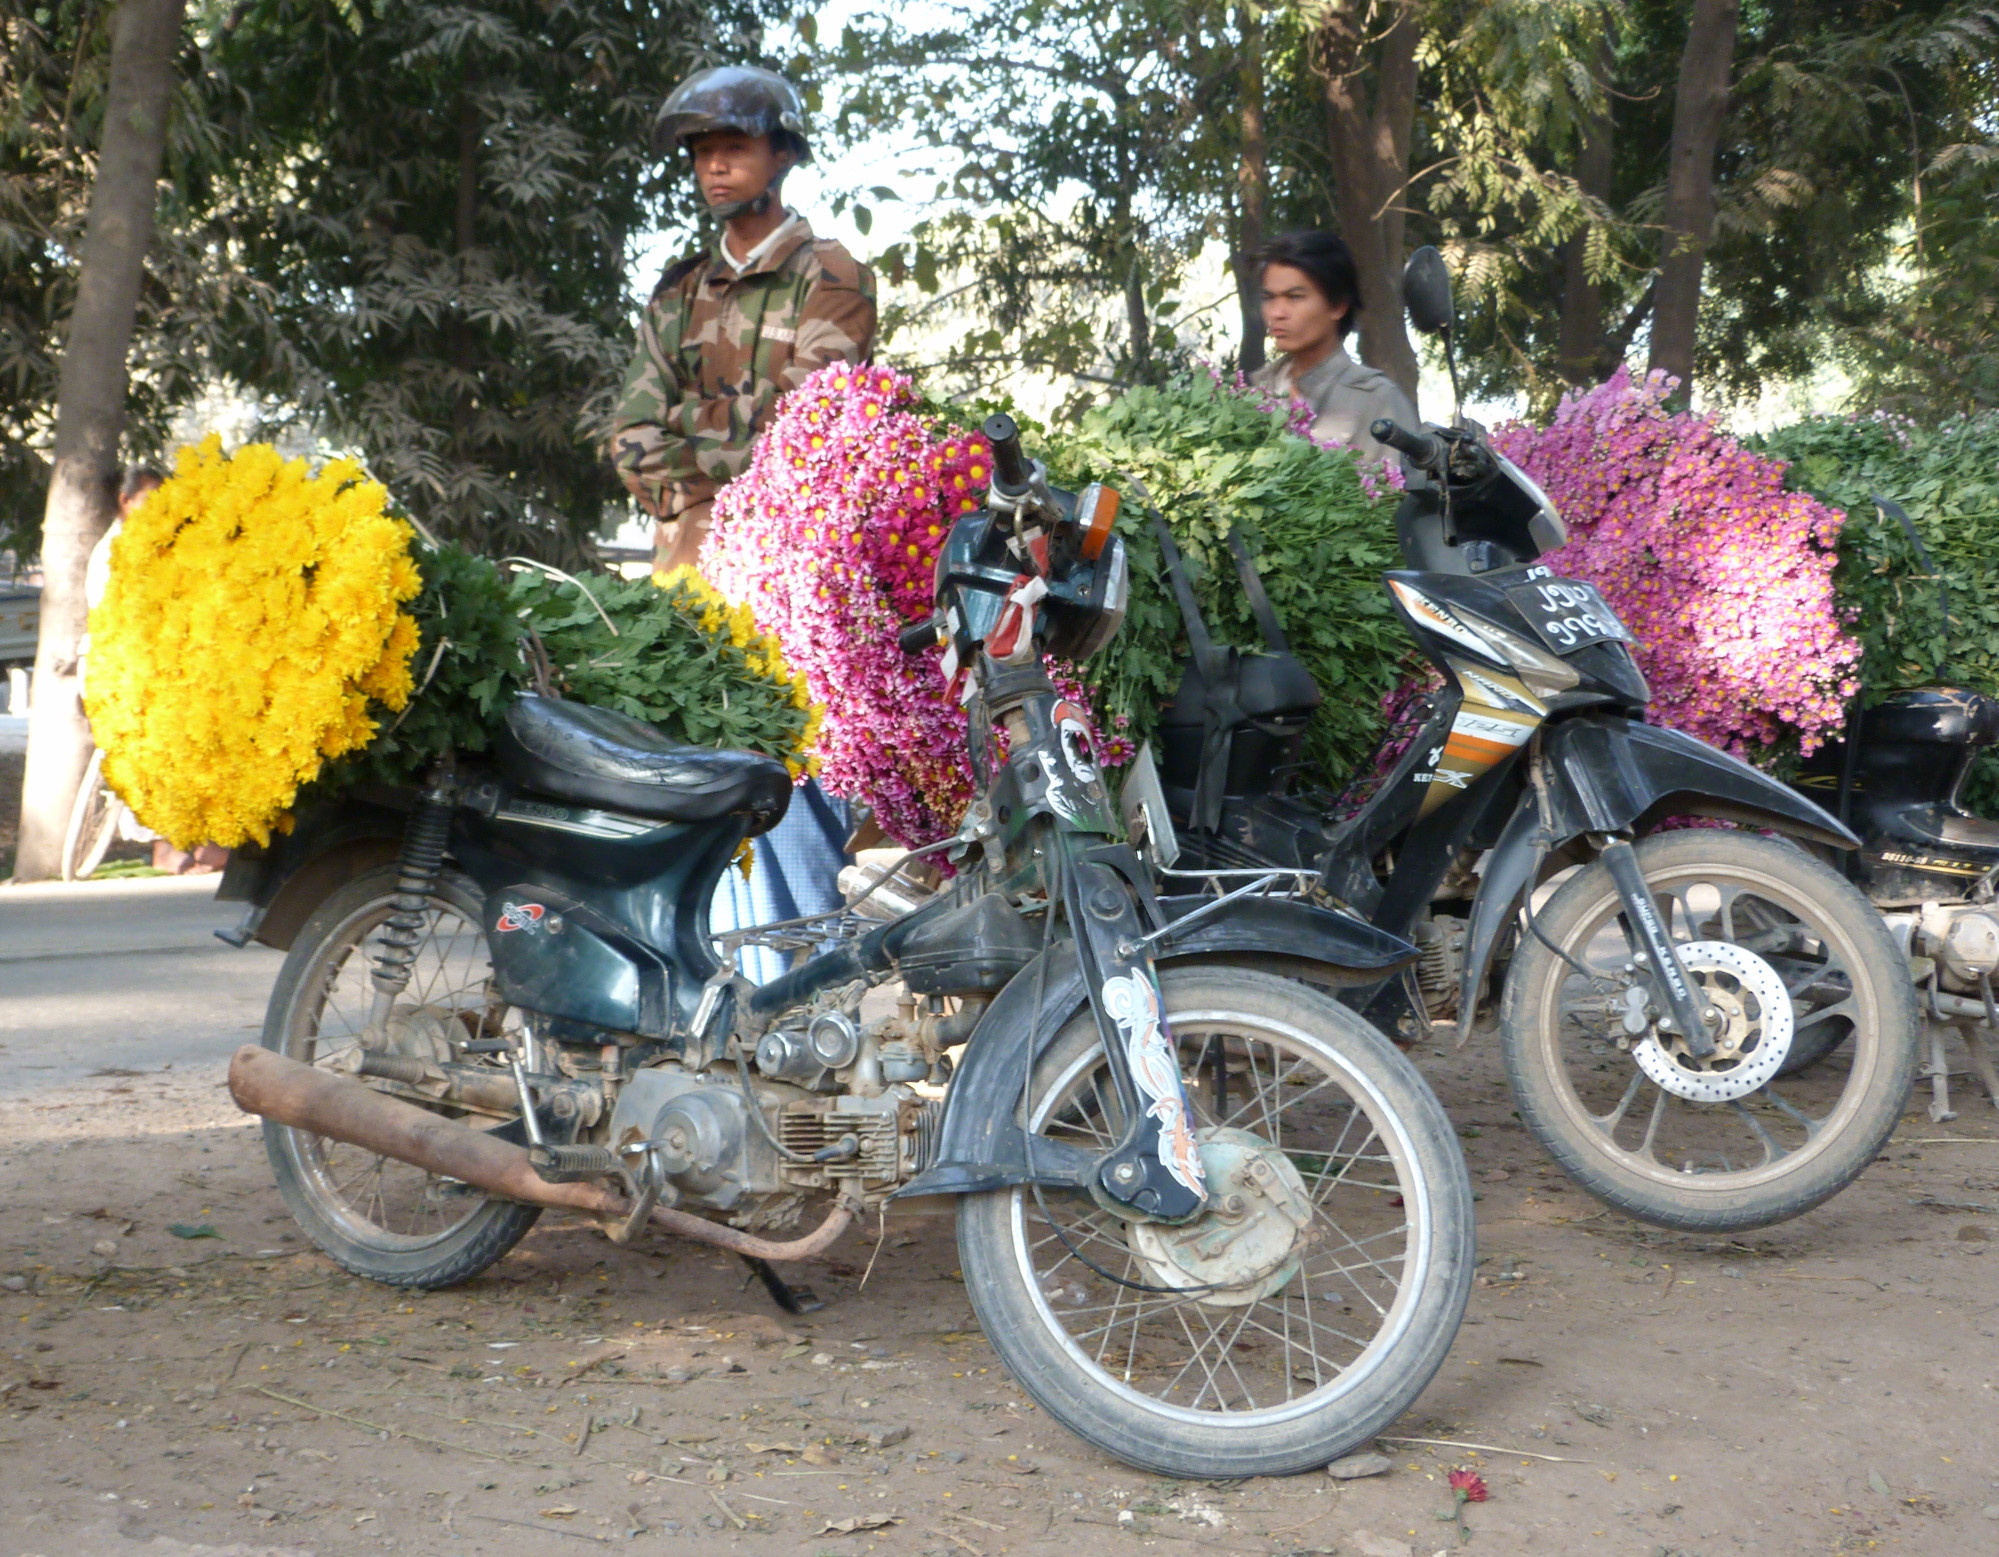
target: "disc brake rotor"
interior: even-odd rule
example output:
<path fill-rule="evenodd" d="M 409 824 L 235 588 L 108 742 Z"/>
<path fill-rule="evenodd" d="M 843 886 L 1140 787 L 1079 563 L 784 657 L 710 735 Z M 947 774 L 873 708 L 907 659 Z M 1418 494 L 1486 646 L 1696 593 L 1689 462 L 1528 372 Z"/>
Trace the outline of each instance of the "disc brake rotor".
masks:
<path fill-rule="evenodd" d="M 1632 1056 L 1645 1075 L 1665 1091 L 1693 1101 L 1723 1102 L 1745 1097 L 1775 1077 L 1790 1050 L 1794 1029 L 1793 1005 L 1778 971 L 1758 954 L 1728 941 L 1684 943 L 1677 948 L 1684 966 L 1706 1002 L 1720 1012 L 1723 1020 L 1713 1031 L 1716 1051 L 1705 1059 L 1694 1057 L 1681 1034 L 1667 1034 L 1664 1045 L 1656 1031 L 1632 1046 Z"/>
<path fill-rule="evenodd" d="M 1129 1245 L 1156 1284 L 1197 1291 L 1201 1305 L 1246 1307 L 1280 1291 L 1296 1274 L 1312 1212 L 1312 1201 L 1299 1171 L 1285 1154 L 1248 1131 L 1212 1125 L 1196 1133 L 1210 1199 L 1207 1209 L 1187 1224 L 1133 1223 L 1126 1228 Z"/>

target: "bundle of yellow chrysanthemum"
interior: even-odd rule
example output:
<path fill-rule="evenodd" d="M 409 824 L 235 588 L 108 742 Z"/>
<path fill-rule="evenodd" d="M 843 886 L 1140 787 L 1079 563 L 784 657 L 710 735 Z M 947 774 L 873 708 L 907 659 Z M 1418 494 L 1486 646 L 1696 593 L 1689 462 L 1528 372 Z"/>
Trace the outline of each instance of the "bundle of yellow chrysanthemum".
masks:
<path fill-rule="evenodd" d="M 789 749 L 781 754 L 794 778 L 820 770 L 817 747 L 823 721 L 823 709 L 811 699 L 804 674 L 791 670 L 775 637 L 759 631 L 748 604 L 733 605 L 692 567 L 683 566 L 653 575 L 653 581 L 681 613 L 696 621 L 729 659 L 740 662 L 740 672 L 750 681 L 768 684 L 762 701 L 769 703 L 782 739 L 788 737 Z"/>
<path fill-rule="evenodd" d="M 214 437 L 180 453 L 174 473 L 126 522 L 112 549 L 108 591 L 92 616 L 86 704 L 108 782 L 144 823 L 177 844 L 263 842 L 327 760 L 365 746 L 378 730 L 371 704 L 398 711 L 410 700 L 417 623 L 401 606 L 421 588 L 410 550 L 412 527 L 384 513 L 386 492 L 349 461 L 331 461 L 317 474 L 267 445 L 248 445 L 230 457 Z"/>

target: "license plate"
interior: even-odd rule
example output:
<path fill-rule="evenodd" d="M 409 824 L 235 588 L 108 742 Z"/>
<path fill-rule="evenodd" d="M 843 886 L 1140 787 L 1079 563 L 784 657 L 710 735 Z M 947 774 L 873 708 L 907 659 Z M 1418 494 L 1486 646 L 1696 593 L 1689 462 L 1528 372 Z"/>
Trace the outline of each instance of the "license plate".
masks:
<path fill-rule="evenodd" d="M 1563 655 L 1595 643 L 1614 640 L 1629 641 L 1630 635 L 1593 585 L 1577 579 L 1550 578 L 1506 589 L 1507 596 L 1548 646 Z"/>

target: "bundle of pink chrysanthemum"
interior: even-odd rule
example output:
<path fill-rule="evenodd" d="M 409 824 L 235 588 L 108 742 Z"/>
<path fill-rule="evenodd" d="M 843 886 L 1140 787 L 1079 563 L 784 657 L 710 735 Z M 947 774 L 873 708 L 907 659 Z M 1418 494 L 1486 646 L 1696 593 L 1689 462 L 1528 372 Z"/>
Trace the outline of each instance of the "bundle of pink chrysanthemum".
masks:
<path fill-rule="evenodd" d="M 1636 637 L 1634 653 L 1652 688 L 1655 718 L 1740 754 L 1794 734 L 1806 754 L 1837 732 L 1858 683 L 1859 644 L 1842 621 L 1832 579 L 1842 516 L 1807 494 L 1784 490 L 1784 464 L 1746 450 L 1709 417 L 1667 410 L 1672 380 L 1657 372 L 1636 383 L 1622 366 L 1603 386 L 1564 399 L 1550 427 L 1509 424 L 1493 442 L 1544 486 L 1570 526 L 1571 544 L 1543 561 L 1595 583 Z"/>
<path fill-rule="evenodd" d="M 935 436 L 915 413 L 910 379 L 890 369 L 835 364 L 816 372 L 782 402 L 744 474 L 723 488 L 716 501 L 714 530 L 701 558 L 704 575 L 733 600 L 748 603 L 761 630 L 774 635 L 824 711 L 820 780 L 831 793 L 868 803 L 886 834 L 912 846 L 942 836 L 955 827 L 972 792 L 963 711 L 947 702 L 936 649 L 905 657 L 896 645 L 898 631 L 929 613 L 935 559 L 956 516 L 976 509 L 990 476 L 990 449 L 982 438 L 953 430 Z"/>

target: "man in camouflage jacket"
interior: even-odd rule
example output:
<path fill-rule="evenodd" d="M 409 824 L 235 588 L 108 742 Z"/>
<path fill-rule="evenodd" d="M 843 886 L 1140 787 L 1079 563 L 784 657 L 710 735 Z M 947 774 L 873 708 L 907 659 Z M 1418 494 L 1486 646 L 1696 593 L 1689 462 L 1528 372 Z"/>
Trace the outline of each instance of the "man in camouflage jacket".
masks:
<path fill-rule="evenodd" d="M 668 99 L 655 133 L 655 142 L 692 143 L 701 191 L 725 224 L 714 249 L 671 265 L 649 301 L 614 416 L 608 451 L 622 478 L 644 509 L 663 521 L 656 533 L 655 567 L 663 570 L 697 561 L 716 489 L 746 468 L 755 439 L 781 397 L 830 360 L 864 361 L 871 350 L 876 322 L 874 276 L 835 240 L 815 238 L 804 218 L 776 202 L 783 174 L 806 152 L 790 84 L 765 72 L 729 67 L 695 76 Z"/>

